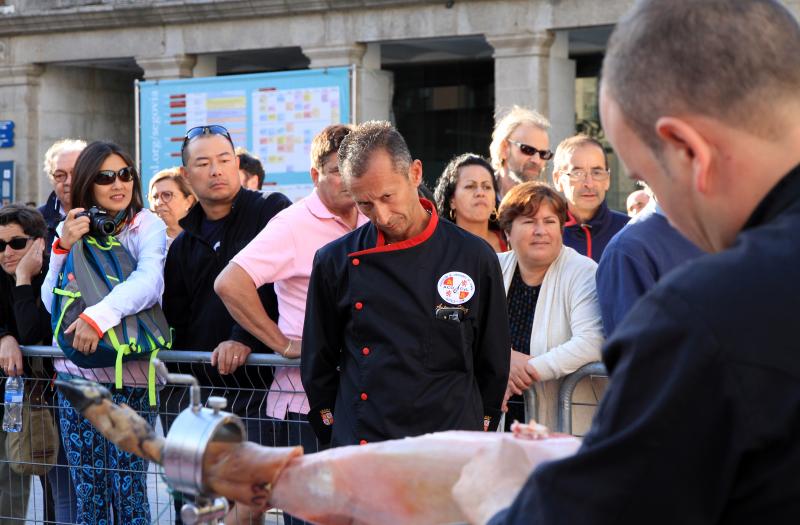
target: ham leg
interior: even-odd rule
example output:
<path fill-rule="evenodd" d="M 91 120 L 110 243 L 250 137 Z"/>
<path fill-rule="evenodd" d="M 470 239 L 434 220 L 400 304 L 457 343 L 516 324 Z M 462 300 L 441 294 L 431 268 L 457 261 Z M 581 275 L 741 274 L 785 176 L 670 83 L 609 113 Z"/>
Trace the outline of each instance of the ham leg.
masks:
<path fill-rule="evenodd" d="M 581 441 L 568 435 L 537 439 L 544 435 L 540 426 L 516 426 L 514 435 L 497 433 L 453 431 L 359 446 L 343 447 L 303 456 L 301 447 L 271 448 L 250 443 L 214 442 L 203 453 L 203 475 L 205 483 L 217 494 L 256 508 L 277 507 L 296 517 L 321 525 L 425 525 L 458 523 L 466 521 L 453 496 L 453 488 L 465 467 L 474 457 L 497 457 L 501 473 L 512 466 L 502 462 L 512 460 L 514 469 L 521 474 L 508 486 L 509 500 L 524 482 L 526 473 L 542 462 L 569 456 L 577 450 Z M 101 386 L 87 381 L 57 381 L 73 406 L 92 422 L 104 436 L 124 450 L 158 463 L 162 460 L 164 440 L 158 437 L 148 423 L 128 407 L 111 404 L 109 392 Z"/>
<path fill-rule="evenodd" d="M 452 495 L 452 488 L 458 480 L 464 466 L 480 451 L 503 444 L 521 448 L 529 472 L 539 463 L 573 454 L 579 446 L 579 440 L 568 436 L 537 440 L 518 439 L 508 434 L 452 431 L 367 445 L 344 447 L 295 458 L 285 468 L 274 485 L 270 504 L 296 517 L 321 525 L 378 525 L 389 524 L 423 525 L 456 523 L 466 521 Z"/>

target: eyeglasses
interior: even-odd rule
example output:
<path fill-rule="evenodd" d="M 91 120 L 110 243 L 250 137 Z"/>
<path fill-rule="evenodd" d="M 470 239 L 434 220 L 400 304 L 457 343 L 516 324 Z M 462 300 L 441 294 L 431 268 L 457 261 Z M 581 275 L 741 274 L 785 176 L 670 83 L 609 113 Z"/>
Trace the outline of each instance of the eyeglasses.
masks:
<path fill-rule="evenodd" d="M 549 160 L 553 158 L 553 152 L 549 150 L 541 150 L 529 145 L 516 141 L 509 139 L 507 139 L 508 142 L 515 145 L 519 147 L 520 151 L 524 154 L 528 156 L 535 156 L 537 153 L 542 160 Z"/>
<path fill-rule="evenodd" d="M 71 174 L 72 176 L 72 169 L 68 172 L 60 170 L 56 171 L 52 175 L 53 180 L 58 183 L 63 183 Z"/>
<path fill-rule="evenodd" d="M 8 241 L 0 240 L 0 252 L 4 252 L 7 246 L 9 246 L 14 250 L 20 250 L 24 249 L 28 241 L 35 239 L 32 237 L 15 237 Z"/>
<path fill-rule="evenodd" d="M 107 170 L 103 170 L 98 172 L 94 179 L 94 183 L 98 185 L 111 185 L 117 177 L 121 182 L 130 182 L 134 179 L 135 171 L 133 167 L 122 167 L 119 171 Z"/>
<path fill-rule="evenodd" d="M 578 168 L 570 171 L 565 170 L 561 170 L 561 172 L 567 174 L 570 180 L 570 181 L 577 182 L 586 181 L 588 176 L 591 176 L 592 180 L 596 182 L 605 182 L 610 176 L 610 171 L 606 169 L 595 168 L 588 170 Z"/>
<path fill-rule="evenodd" d="M 182 144 L 181 151 L 182 155 L 188 144 L 194 139 L 202 135 L 220 135 L 226 137 L 233 147 L 233 142 L 230 133 L 224 126 L 218 125 L 206 125 L 204 126 L 199 126 L 191 128 L 187 131 Z"/>
<path fill-rule="evenodd" d="M 173 198 L 175 194 L 171 191 L 162 191 L 164 192 L 156 193 L 152 194 L 151 201 L 155 202 L 158 201 L 164 204 L 169 203 Z"/>

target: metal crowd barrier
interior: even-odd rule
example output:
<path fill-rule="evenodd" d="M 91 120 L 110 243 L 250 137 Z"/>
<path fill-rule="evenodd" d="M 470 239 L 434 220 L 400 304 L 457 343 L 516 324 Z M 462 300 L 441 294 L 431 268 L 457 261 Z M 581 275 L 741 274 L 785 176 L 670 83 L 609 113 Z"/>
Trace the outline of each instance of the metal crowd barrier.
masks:
<path fill-rule="evenodd" d="M 284 446 L 301 444 L 305 439 L 307 451 L 312 452 L 319 449 L 308 422 L 274 420 L 266 416 L 267 393 L 275 367 L 299 367 L 300 359 L 290 360 L 274 354 L 250 354 L 245 364 L 249 370 L 255 370 L 258 376 L 264 375 L 260 384 L 202 387 L 204 402 L 211 394 L 228 398 L 228 410 L 246 408 L 246 413 L 241 415 L 250 440 L 269 446 Z M 0 479 L 0 488 L 6 487 L 6 491 L 0 491 L 0 525 L 11 523 L 56 523 L 52 508 L 45 506 L 42 488 L 49 483 L 27 481 L 30 493 L 28 509 L 21 513 L 22 497 L 14 495 L 24 491 L 24 479 L 10 471 L 11 463 L 3 452 L 0 462 L 0 475 L 9 479 Z M 563 379 L 559 392 L 558 431 L 572 434 L 574 407 L 595 407 L 603 394 L 595 388 L 593 380 L 607 378 L 607 373 L 602 363 L 591 363 Z M 150 507 L 150 519 L 152 523 L 175 523 L 181 499 L 181 494 L 171 494 L 157 465 L 150 465 L 146 473 L 147 483 L 147 502 Z M 160 398 L 157 413 L 149 414 L 158 432 L 165 434 L 168 427 L 180 411 L 188 405 L 189 395 L 185 386 L 161 385 L 159 393 Z M 178 363 L 177 366 L 206 364 L 210 359 L 210 352 L 188 351 L 160 351 L 157 357 L 166 363 Z M 58 348 L 47 346 L 29 346 L 21 348 L 25 357 L 57 358 L 64 356 Z M 573 400 L 577 385 L 587 377 L 592 381 L 592 400 Z M 524 395 L 525 417 L 536 419 L 537 413 L 536 395 L 532 390 Z M 273 511 L 265 519 L 270 524 L 285 523 L 279 511 Z M 40 383 L 49 387 L 50 378 L 26 378 L 26 389 L 32 384 Z M 61 468 L 61 475 L 73 466 L 58 462 L 53 465 Z M 99 470 L 120 473 L 116 470 L 105 466 Z M 52 400 L 48 408 L 58 409 L 57 402 Z M 30 461 L 28 466 L 45 465 L 41 462 Z M 47 475 L 52 476 L 59 471 L 54 468 Z M 284 393 L 297 393 L 298 388 Z M 136 473 L 132 470 L 123 473 Z"/>
<path fill-rule="evenodd" d="M 266 416 L 267 395 L 276 367 L 299 367 L 300 359 L 287 359 L 274 354 L 250 354 L 244 365 L 248 368 L 247 381 L 241 384 L 228 374 L 225 386 L 201 386 L 203 403 L 211 395 L 226 397 L 228 401 L 227 411 L 238 411 L 248 431 L 248 439 L 269 446 L 285 446 L 305 443 L 307 452 L 315 452 L 319 447 L 308 422 L 296 420 L 276 420 Z M 37 460 L 12 462 L 5 454 L 5 441 L 10 433 L 1 433 L 4 449 L 0 457 L 0 525 L 16 523 L 56 523 L 53 505 L 47 505 L 44 490 L 50 490 L 51 481 L 47 479 L 32 479 L 13 472 L 12 467 L 30 469 L 36 466 L 52 466 L 47 473 L 48 478 L 55 476 L 56 491 L 62 489 L 67 481 L 70 467 L 62 456 L 62 461 Z M 116 469 L 109 465 L 99 466 L 92 460 L 94 471 L 123 476 L 132 475 L 145 476 L 147 497 L 145 501 L 150 508 L 150 523 L 179 523 L 179 509 L 183 502 L 183 495 L 171 492 L 165 483 L 160 466 L 151 464 L 146 471 L 131 469 Z M 159 405 L 151 411 L 140 409 L 140 415 L 148 416 L 159 434 L 165 434 L 179 412 L 189 404 L 188 387 L 181 385 L 159 385 Z M 158 358 L 170 366 L 185 367 L 209 363 L 211 352 L 173 351 L 159 351 Z M 30 408 L 50 408 L 50 417 L 56 418 L 58 402 L 54 395 L 50 377 L 25 377 L 26 392 L 35 385 L 50 392 L 50 398 L 43 404 L 27 403 Z M 22 353 L 26 358 L 37 357 L 47 360 L 64 356 L 61 350 L 50 346 L 22 346 Z M 267 524 L 291 523 L 291 518 L 282 516 L 279 511 L 270 511 L 265 518 Z M 287 390 L 283 393 L 301 395 L 302 390 L 292 386 L 292 390 Z M 238 523 L 257 523 L 242 517 Z M 203 367 L 195 366 L 193 370 L 202 372 Z M 140 361 L 146 371 L 148 361 Z M 204 378 L 198 377 L 202 384 Z"/>
<path fill-rule="evenodd" d="M 608 376 L 605 366 L 600 362 L 594 362 L 583 366 L 575 372 L 569 375 L 563 380 L 559 390 L 558 425 L 558 431 L 568 434 L 573 434 L 573 407 L 576 406 L 596 407 L 598 405 L 603 393 L 600 388 L 594 384 L 594 379 L 607 380 Z M 594 398 L 588 402 L 575 402 L 573 398 L 576 388 L 580 382 L 588 377 L 591 382 L 591 390 Z"/>

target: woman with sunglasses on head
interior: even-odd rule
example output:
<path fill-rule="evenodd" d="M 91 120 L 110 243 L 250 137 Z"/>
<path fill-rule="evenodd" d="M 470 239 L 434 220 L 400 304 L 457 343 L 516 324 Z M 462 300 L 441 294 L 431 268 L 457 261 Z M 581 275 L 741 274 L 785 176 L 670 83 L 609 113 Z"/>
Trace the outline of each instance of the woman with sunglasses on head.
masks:
<path fill-rule="evenodd" d="M 446 167 L 438 181 L 434 194 L 435 202 L 440 217 L 446 217 L 463 229 L 483 239 L 491 245 L 495 252 L 501 253 L 508 250 L 506 239 L 497 222 L 497 182 L 488 161 L 482 157 L 473 153 L 465 153 L 452 159 Z"/>
<path fill-rule="evenodd" d="M 151 210 L 157 214 L 166 224 L 167 250 L 172 242 L 183 230 L 179 222 L 189 211 L 196 201 L 195 195 L 177 167 L 173 167 L 160 171 L 151 179 L 148 192 Z"/>
<path fill-rule="evenodd" d="M 92 142 L 82 152 L 76 162 L 72 179 L 72 207 L 59 231 L 59 239 L 54 243 L 48 271 L 42 290 L 42 302 L 50 309 L 55 286 L 70 249 L 90 232 L 90 219 L 84 213 L 93 207 L 107 213 L 115 224 L 113 235 L 126 247 L 136 261 L 136 267 L 125 281 L 119 284 L 100 302 L 87 308 L 64 332 L 74 334 L 73 348 L 87 355 L 94 353 L 102 335 L 125 317 L 139 312 L 160 301 L 163 290 L 163 267 L 166 250 L 166 226 L 151 210 L 144 209 L 141 194 L 141 183 L 130 156 L 117 145 L 109 142 Z M 100 434 L 72 406 L 59 391 L 62 436 L 77 497 L 76 522 L 87 524 L 104 524 L 114 521 L 120 523 L 150 523 L 146 481 L 147 462 L 106 443 Z M 66 359 L 55 359 L 55 367 L 61 377 L 81 377 L 105 384 L 113 393 L 114 399 L 128 404 L 154 425 L 156 412 L 148 403 L 148 361 L 132 360 L 122 364 L 123 388 L 114 390 L 115 367 L 83 369 Z"/>

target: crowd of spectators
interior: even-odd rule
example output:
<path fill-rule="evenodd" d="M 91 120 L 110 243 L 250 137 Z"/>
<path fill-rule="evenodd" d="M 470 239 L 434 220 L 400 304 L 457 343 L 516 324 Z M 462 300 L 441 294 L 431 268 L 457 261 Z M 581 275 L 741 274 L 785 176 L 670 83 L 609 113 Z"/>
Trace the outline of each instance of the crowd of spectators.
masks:
<path fill-rule="evenodd" d="M 226 128 L 212 124 L 188 130 L 181 149 L 182 164 L 153 174 L 146 192 L 151 209 L 143 205 L 142 177 L 129 154 L 111 142 L 58 141 L 46 154 L 44 166 L 54 190 L 39 211 L 16 205 L 0 210 L 0 232 L 3 298 L 0 322 L 0 364 L 7 375 L 31 373 L 18 345 L 52 342 L 49 311 L 55 286 L 69 250 L 89 232 L 89 218 L 80 213 L 94 206 L 108 212 L 117 224 L 114 234 L 138 262 L 130 277 L 68 327 L 77 350 L 90 355 L 106 331 L 126 317 L 159 302 L 174 333 L 173 348 L 211 352 L 208 363 L 169 366 L 196 375 L 208 395 L 230 395 L 228 409 L 244 419 L 250 439 L 269 446 L 302 444 L 306 449 L 387 439 L 446 429 L 494 430 L 531 417 L 521 399 L 527 389 L 535 393 L 537 418 L 554 427 L 560 379 L 600 357 L 603 341 L 649 285 L 700 251 L 667 224 L 654 198 L 631 226 L 626 215 L 609 209 L 605 199 L 611 177 L 604 145 L 580 134 L 549 150 L 548 120 L 533 109 L 515 106 L 497 119 L 488 159 L 473 153 L 456 154 L 438 179 L 431 203 L 422 181 L 422 164 L 411 156 L 401 135 L 389 123 L 371 122 L 356 126 L 334 125 L 321 130 L 312 143 L 310 177 L 315 189 L 294 205 L 282 193 L 263 191 L 265 173 L 258 159 L 236 148 Z M 58 467 L 49 475 L 48 508 L 55 509 L 57 521 L 86 523 L 149 522 L 144 462 L 107 444 L 58 391 L 54 407 L 63 445 Z M 153 422 L 159 414 L 165 432 L 189 400 L 163 384 L 156 407 L 147 402 L 147 363 L 133 360 L 123 364 L 123 389 L 112 389 L 115 401 L 130 405 Z M 60 378 L 83 377 L 114 386 L 114 368 L 84 369 L 63 357 L 52 362 Z M 245 364 L 254 351 L 301 360 L 302 369 L 279 366 L 273 373 Z M 25 308 L 42 318 L 34 330 L 21 321 Z M 7 496 L 17 510 L 28 497 L 27 489 Z M 241 508 L 239 516 L 257 520 L 259 512 Z M 645 279 L 640 268 L 649 264 L 659 270 Z M 0 513 L 12 513 L 2 498 Z M 287 515 L 285 523 L 303 523 Z M 545 175 L 552 158 L 551 178 Z"/>

